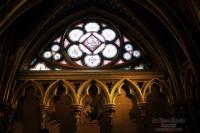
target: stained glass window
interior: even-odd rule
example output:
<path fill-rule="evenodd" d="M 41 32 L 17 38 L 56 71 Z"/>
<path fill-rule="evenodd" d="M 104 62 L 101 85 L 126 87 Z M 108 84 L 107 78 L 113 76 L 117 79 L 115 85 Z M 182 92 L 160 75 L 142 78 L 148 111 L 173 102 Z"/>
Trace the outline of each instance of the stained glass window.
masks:
<path fill-rule="evenodd" d="M 95 20 L 93 21 L 85 21 L 81 23 L 76 23 L 67 28 L 67 29 L 64 33 L 53 40 L 46 48 L 42 49 L 38 56 L 37 60 L 41 60 L 31 64 L 30 70 L 53 70 L 74 69 L 102 69 L 129 68 L 137 70 L 142 70 L 146 68 L 144 66 L 139 60 L 144 57 L 144 52 L 140 50 L 138 46 L 129 39 L 114 26 L 111 24 Z M 133 63 L 137 61 L 138 63 Z"/>
<path fill-rule="evenodd" d="M 49 70 L 51 69 L 47 67 L 45 63 L 41 62 L 42 63 L 38 63 L 33 67 L 29 69 L 33 71 L 45 70 Z"/>

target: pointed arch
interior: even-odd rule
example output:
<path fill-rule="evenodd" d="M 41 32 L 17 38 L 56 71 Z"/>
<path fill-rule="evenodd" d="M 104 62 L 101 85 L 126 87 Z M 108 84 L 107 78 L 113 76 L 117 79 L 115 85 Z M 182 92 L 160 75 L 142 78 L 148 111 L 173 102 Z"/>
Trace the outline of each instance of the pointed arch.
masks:
<path fill-rule="evenodd" d="M 173 101 L 173 97 L 172 93 L 170 89 L 172 89 L 164 82 L 166 81 L 162 81 L 158 79 L 151 79 L 153 80 L 149 80 L 147 84 L 145 86 L 143 92 L 144 101 L 146 102 L 148 97 L 151 93 L 152 87 L 154 84 L 158 85 L 160 88 L 160 93 L 164 94 L 166 96 L 168 103 L 174 102 Z"/>
<path fill-rule="evenodd" d="M 77 100 L 80 105 L 82 99 L 84 95 L 83 96 L 84 90 L 87 96 L 90 85 L 91 87 L 91 82 L 95 82 L 96 85 L 98 89 L 98 93 L 100 93 L 101 90 L 104 94 L 106 98 L 106 102 L 109 103 L 111 102 L 111 98 L 110 95 L 109 90 L 105 84 L 101 81 L 96 79 L 94 80 L 88 79 L 90 80 L 85 81 L 80 87 L 77 94 Z"/>
<path fill-rule="evenodd" d="M 67 88 L 68 86 L 68 88 L 71 92 L 72 93 L 71 98 L 72 96 L 72 103 L 73 101 L 75 105 L 76 104 L 78 103 L 77 98 L 77 96 L 74 88 L 71 84 L 71 83 L 65 80 L 62 80 L 64 84 L 65 88 Z"/>
<path fill-rule="evenodd" d="M 50 102 L 52 99 L 56 94 L 56 90 L 57 86 L 62 85 L 64 86 L 65 90 L 65 94 L 68 95 L 69 91 L 68 93 L 69 89 L 72 93 L 72 95 L 70 97 L 72 101 L 72 102 L 76 103 L 76 94 L 74 90 L 72 85 L 67 81 L 63 80 L 56 80 L 58 81 L 54 81 L 51 85 L 50 84 L 46 91 L 44 97 L 43 101 L 43 105 L 49 106 Z M 53 90 L 54 94 L 52 95 L 49 94 L 52 93 Z"/>
<path fill-rule="evenodd" d="M 138 85 L 131 80 L 129 79 L 123 79 L 119 81 L 113 86 L 111 94 L 112 98 L 112 102 L 113 104 L 117 96 L 121 93 L 120 91 L 122 86 L 125 84 L 129 87 L 130 94 L 135 96 L 136 98 L 137 103 L 141 103 L 145 100 L 142 100 L 145 98 L 143 98 L 140 88 L 137 86 Z M 117 92 L 115 95 L 116 90 Z M 126 82 L 128 83 L 125 83 Z"/>
<path fill-rule="evenodd" d="M 18 101 L 20 98 L 21 97 L 25 95 L 25 89 L 29 86 L 35 87 L 34 88 L 36 93 L 36 90 L 39 91 L 39 92 L 41 96 L 42 97 L 38 97 L 41 103 L 43 100 L 44 92 L 42 86 L 35 81 L 33 80 L 28 80 L 26 81 L 21 84 L 15 89 L 17 91 L 15 91 L 11 100 L 11 104 L 15 105 L 19 102 Z M 23 93 L 20 93 L 21 92 Z"/>

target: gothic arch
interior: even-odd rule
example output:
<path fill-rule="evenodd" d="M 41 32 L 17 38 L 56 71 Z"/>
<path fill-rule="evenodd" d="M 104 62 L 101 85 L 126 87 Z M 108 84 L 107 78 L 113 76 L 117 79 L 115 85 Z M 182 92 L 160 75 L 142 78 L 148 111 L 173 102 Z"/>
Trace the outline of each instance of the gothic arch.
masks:
<path fill-rule="evenodd" d="M 14 93 L 12 98 L 11 101 L 12 104 L 15 105 L 17 104 L 19 99 L 23 96 L 25 95 L 25 89 L 30 86 L 34 87 L 35 91 L 35 95 L 37 90 L 38 90 L 40 96 L 39 98 L 36 94 L 37 99 L 38 97 L 41 103 L 42 99 L 43 101 L 44 92 L 42 86 L 37 83 L 38 82 L 31 80 L 29 80 L 24 82 L 15 89 L 16 90 L 15 93 Z M 21 92 L 23 93 L 20 93 Z"/>
<path fill-rule="evenodd" d="M 72 102 L 76 104 L 77 100 L 76 102 L 76 95 L 75 91 L 73 87 L 68 81 L 62 80 L 58 80 L 56 81 L 55 81 L 51 84 L 49 86 L 46 91 L 44 96 L 43 105 L 49 106 L 50 104 L 50 102 L 52 99 L 56 94 L 56 90 L 59 85 L 63 85 L 65 89 L 65 94 L 71 98 Z M 71 93 L 71 95 L 69 95 L 69 90 Z"/>
<path fill-rule="evenodd" d="M 159 86 L 160 88 L 160 93 L 164 94 L 166 96 L 168 103 L 172 103 L 173 101 L 173 97 L 170 89 L 171 89 L 165 82 L 158 79 L 153 79 L 149 81 L 148 82 L 144 88 L 143 93 L 144 101 L 147 102 L 147 99 L 150 94 L 151 94 L 152 86 L 153 85 L 155 84 Z"/>
<path fill-rule="evenodd" d="M 113 86 L 111 93 L 112 99 L 112 103 L 115 103 L 115 101 L 117 97 L 121 92 L 120 92 L 122 88 L 120 88 L 124 85 L 127 85 L 129 89 L 130 95 L 131 95 L 135 96 L 137 103 L 143 103 L 144 100 L 143 99 L 142 93 L 140 89 L 137 85 L 137 84 L 132 81 L 133 80 L 127 79 L 123 79 L 119 81 Z"/>
<path fill-rule="evenodd" d="M 83 83 L 80 87 L 77 93 L 77 100 L 79 104 L 81 104 L 82 98 L 86 95 L 88 95 L 88 91 L 91 84 L 91 82 L 95 82 L 96 85 L 98 89 L 98 94 L 99 94 L 101 90 L 105 96 L 107 104 L 108 103 L 112 102 L 111 101 L 110 94 L 108 90 L 109 90 L 105 84 L 99 80 L 94 79 L 96 80 L 88 80 Z M 85 90 L 85 94 L 84 92 Z"/>

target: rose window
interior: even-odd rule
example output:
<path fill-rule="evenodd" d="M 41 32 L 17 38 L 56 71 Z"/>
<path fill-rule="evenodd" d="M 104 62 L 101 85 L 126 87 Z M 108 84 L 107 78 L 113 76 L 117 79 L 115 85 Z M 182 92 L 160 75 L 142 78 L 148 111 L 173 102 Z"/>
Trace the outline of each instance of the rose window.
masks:
<path fill-rule="evenodd" d="M 138 61 L 143 57 L 142 53 L 136 45 L 131 41 L 114 26 L 103 21 L 92 21 L 86 21 L 81 23 L 77 23 L 72 25 L 61 35 L 59 37 L 55 38 L 53 42 L 44 49 L 42 49 L 37 60 L 30 64 L 35 67 L 30 70 L 34 70 L 38 67 L 34 66 L 35 65 L 43 63 L 47 69 L 50 70 L 54 67 L 54 70 L 59 70 L 71 68 L 76 69 L 92 69 L 107 68 L 105 69 L 114 68 L 120 68 L 122 67 L 127 69 L 131 68 L 139 70 L 140 69 L 144 69 L 143 64 Z M 135 63 L 136 61 L 140 63 Z"/>
<path fill-rule="evenodd" d="M 118 53 L 119 47 L 115 42 L 119 38 L 115 35 L 120 34 L 113 28 L 115 27 L 108 27 L 107 25 L 98 23 L 96 22 L 87 22 L 89 23 L 75 25 L 75 29 L 70 30 L 68 35 L 65 35 L 65 39 L 69 39 L 68 41 L 72 44 L 65 48 L 71 60 L 79 60 L 81 61 L 77 64 L 80 65 L 80 62 L 81 62 L 81 65 L 93 68 L 94 67 L 104 66 L 105 65 L 104 60 L 112 60 L 116 57 Z M 84 58 L 83 59 L 80 60 L 80 59 L 80 58 Z"/>

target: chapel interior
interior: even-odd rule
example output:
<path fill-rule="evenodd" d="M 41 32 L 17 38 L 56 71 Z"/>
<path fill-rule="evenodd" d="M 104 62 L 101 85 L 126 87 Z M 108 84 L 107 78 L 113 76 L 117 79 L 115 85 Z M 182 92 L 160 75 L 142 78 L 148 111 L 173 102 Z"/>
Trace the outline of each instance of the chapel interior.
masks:
<path fill-rule="evenodd" d="M 200 37 L 200 0 L 0 0 L 0 133 L 155 133 L 159 132 L 176 133 L 200 133 Z"/>

